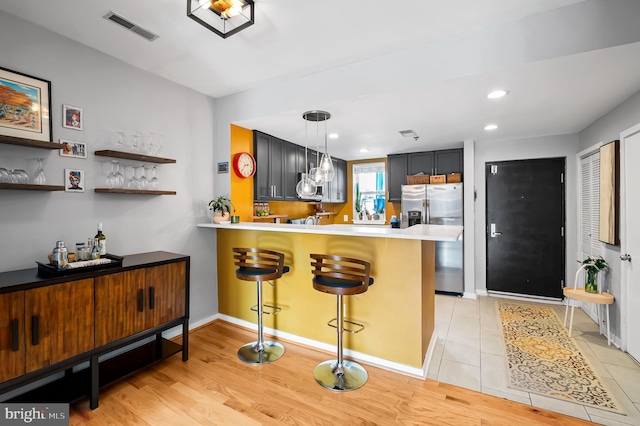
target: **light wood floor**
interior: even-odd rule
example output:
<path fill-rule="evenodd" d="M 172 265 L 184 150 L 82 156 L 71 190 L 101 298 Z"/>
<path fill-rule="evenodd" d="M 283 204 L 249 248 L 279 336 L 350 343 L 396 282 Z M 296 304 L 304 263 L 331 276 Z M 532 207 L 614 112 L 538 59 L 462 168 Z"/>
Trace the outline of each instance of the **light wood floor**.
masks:
<path fill-rule="evenodd" d="M 586 425 L 591 423 L 548 411 L 431 380 L 424 381 L 365 365 L 370 377 L 364 387 L 356 391 L 339 393 L 324 389 L 315 382 L 312 372 L 316 364 L 336 356 L 283 340 L 286 350 L 283 358 L 271 364 L 259 366 L 246 365 L 237 359 L 236 352 L 241 345 L 255 339 L 255 333 L 220 320 L 190 332 L 190 361 L 183 363 L 179 354 L 102 390 L 100 396 L 100 406 L 93 411 L 88 408 L 88 400 L 71 406 L 70 425 L 261 425 L 297 424 L 302 425 L 384 425 L 399 424 L 432 425 Z"/>

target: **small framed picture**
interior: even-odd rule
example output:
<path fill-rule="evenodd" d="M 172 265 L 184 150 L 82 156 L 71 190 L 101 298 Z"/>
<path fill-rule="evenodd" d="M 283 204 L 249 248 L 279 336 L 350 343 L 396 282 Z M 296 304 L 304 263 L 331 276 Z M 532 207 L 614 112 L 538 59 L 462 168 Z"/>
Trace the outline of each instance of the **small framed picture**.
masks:
<path fill-rule="evenodd" d="M 65 192 L 85 192 L 85 174 L 84 170 L 74 169 L 65 169 Z"/>
<path fill-rule="evenodd" d="M 219 174 L 224 173 L 228 173 L 229 169 L 229 163 L 227 162 L 219 162 L 221 163 L 217 163 L 217 173 Z"/>
<path fill-rule="evenodd" d="M 60 139 L 60 143 L 63 147 L 59 150 L 60 156 L 64 157 L 83 158 L 87 158 L 86 144 L 81 142 L 77 142 L 73 141 Z"/>
<path fill-rule="evenodd" d="M 63 105 L 63 127 L 78 130 L 83 130 L 83 116 L 82 109 L 77 107 L 67 105 Z"/>

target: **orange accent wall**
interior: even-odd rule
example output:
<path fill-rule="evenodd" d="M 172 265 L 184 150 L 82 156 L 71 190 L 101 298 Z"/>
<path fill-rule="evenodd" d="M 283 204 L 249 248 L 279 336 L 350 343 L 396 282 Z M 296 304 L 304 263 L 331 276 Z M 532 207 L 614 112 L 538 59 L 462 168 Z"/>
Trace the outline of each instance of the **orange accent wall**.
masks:
<path fill-rule="evenodd" d="M 253 178 L 241 178 L 236 175 L 233 169 L 233 159 L 235 155 L 241 152 L 248 152 L 253 155 L 253 131 L 232 124 L 230 127 L 230 146 L 229 173 L 231 173 L 230 196 L 232 202 L 241 221 L 252 221 L 253 211 Z"/>

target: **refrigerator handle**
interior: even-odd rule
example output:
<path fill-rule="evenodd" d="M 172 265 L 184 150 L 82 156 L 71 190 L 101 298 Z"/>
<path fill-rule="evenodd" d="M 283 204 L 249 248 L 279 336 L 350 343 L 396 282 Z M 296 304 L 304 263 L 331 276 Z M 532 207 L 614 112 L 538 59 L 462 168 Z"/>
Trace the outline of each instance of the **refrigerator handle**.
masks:
<path fill-rule="evenodd" d="M 423 202 L 423 211 L 425 211 L 425 224 L 429 224 L 430 222 L 430 212 L 429 201 L 428 199 L 424 199 Z"/>

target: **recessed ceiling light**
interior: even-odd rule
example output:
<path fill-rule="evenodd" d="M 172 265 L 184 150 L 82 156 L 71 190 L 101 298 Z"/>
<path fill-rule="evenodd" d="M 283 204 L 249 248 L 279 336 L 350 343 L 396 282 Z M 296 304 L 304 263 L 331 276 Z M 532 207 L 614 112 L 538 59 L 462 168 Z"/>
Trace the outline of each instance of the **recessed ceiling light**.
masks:
<path fill-rule="evenodd" d="M 364 153 L 369 152 L 369 149 L 367 148 L 361 148 L 359 151 L 359 152 Z"/>
<path fill-rule="evenodd" d="M 494 130 L 498 128 L 498 125 L 494 124 L 489 124 L 485 126 L 484 129 L 489 131 Z"/>
<path fill-rule="evenodd" d="M 339 138 L 339 134 L 337 133 L 330 133 L 329 135 L 328 133 L 328 138 L 332 139 L 336 139 Z"/>
<path fill-rule="evenodd" d="M 495 99 L 500 98 L 505 96 L 510 92 L 507 90 L 506 90 L 501 89 L 490 92 L 491 93 L 487 94 L 487 98 L 491 99 Z"/>

